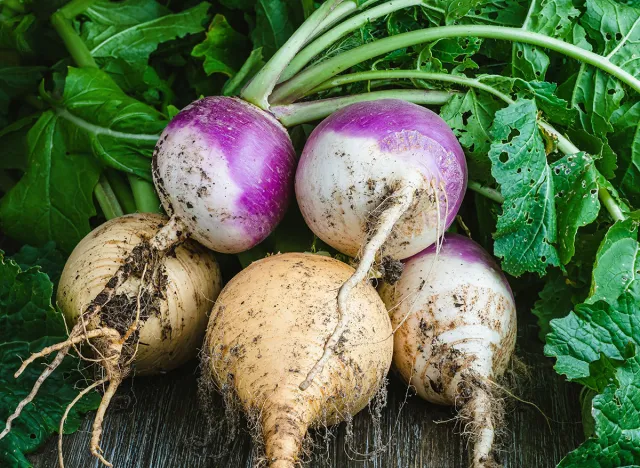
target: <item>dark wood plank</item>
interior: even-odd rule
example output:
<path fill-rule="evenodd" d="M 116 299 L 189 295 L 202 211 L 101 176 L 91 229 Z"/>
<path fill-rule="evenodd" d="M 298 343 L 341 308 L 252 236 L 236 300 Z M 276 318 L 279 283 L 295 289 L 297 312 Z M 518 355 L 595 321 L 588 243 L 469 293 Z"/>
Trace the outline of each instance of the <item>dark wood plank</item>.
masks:
<path fill-rule="evenodd" d="M 116 468 L 216 467 L 249 468 L 254 462 L 250 437 L 244 432 L 233 440 L 231 447 L 224 454 L 222 448 L 227 432 L 223 422 L 224 415 L 221 399 L 216 409 L 219 427 L 209 427 L 206 418 L 197 405 L 197 368 L 193 364 L 165 376 L 135 379 L 123 386 L 105 421 L 103 447 L 107 459 L 111 460 Z M 453 419 L 455 415 L 450 409 L 429 404 L 413 396 L 405 402 L 405 387 L 392 375 L 390 384 L 388 404 L 382 416 L 382 439 L 389 445 L 380 456 L 365 460 L 346 448 L 346 431 L 343 423 L 329 439 L 316 432 L 313 437 L 317 444 L 309 468 L 338 467 L 404 468 L 409 467 L 457 468 L 467 466 L 467 445 Z M 542 346 L 536 339 L 537 330 L 528 311 L 520 326 L 518 354 L 529 367 L 531 379 L 518 396 L 536 405 L 550 418 L 550 428 L 538 410 L 531 405 L 515 402 L 507 417 L 507 426 L 503 429 L 501 457 L 505 467 L 551 467 L 583 440 L 577 387 L 566 383 L 553 372 L 551 360 L 542 356 Z M 89 434 L 92 418 L 90 414 L 80 432 L 64 437 L 66 468 L 99 467 L 88 451 Z M 365 410 L 353 419 L 354 441 L 351 448 L 359 453 L 373 450 L 374 428 L 371 417 Z M 36 468 L 51 468 L 57 466 L 56 440 L 51 440 L 39 454 L 32 455 L 31 460 Z M 202 444 L 209 430 L 213 436 L 208 444 Z"/>

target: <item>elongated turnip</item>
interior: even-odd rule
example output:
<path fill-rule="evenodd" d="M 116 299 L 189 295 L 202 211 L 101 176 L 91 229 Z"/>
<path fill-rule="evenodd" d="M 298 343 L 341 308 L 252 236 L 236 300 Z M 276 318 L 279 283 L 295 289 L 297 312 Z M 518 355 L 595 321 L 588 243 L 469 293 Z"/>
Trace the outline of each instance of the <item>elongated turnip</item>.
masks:
<path fill-rule="evenodd" d="M 380 388 L 389 369 L 393 347 L 390 321 L 383 304 L 373 287 L 362 282 L 354 290 L 346 311 L 352 323 L 343 336 L 336 359 L 327 364 L 307 392 L 299 390 L 299 381 L 306 371 L 322 355 L 324 342 L 339 320 L 337 309 L 337 289 L 354 272 L 351 267 L 334 259 L 318 255 L 292 253 L 272 256 L 253 263 L 228 283 L 219 297 L 210 318 L 203 354 L 203 372 L 202 383 L 205 393 L 213 387 L 233 394 L 244 410 L 261 428 L 268 465 L 273 468 L 292 468 L 298 464 L 303 440 L 310 426 L 337 423 L 362 409 Z"/>
<path fill-rule="evenodd" d="M 341 252 L 351 256 L 360 255 L 360 263 L 355 273 L 341 288 L 339 301 L 340 311 L 345 309 L 351 289 L 366 276 L 379 250 L 381 256 L 401 260 L 419 252 L 440 239 L 455 217 L 466 189 L 467 171 L 463 152 L 452 131 L 442 119 L 431 111 L 414 104 L 397 100 L 380 100 L 373 102 L 353 104 L 331 115 L 314 130 L 306 144 L 296 174 L 295 188 L 297 200 L 307 224 L 318 237 Z M 300 387 L 305 388 L 328 359 L 346 324 L 343 318 L 329 340 L 323 358 L 311 371 Z"/>
<path fill-rule="evenodd" d="M 500 400 L 494 397 L 496 387 L 492 383 L 503 375 L 512 356 L 516 337 L 516 308 L 509 285 L 495 262 L 478 244 L 460 235 L 447 234 L 437 256 L 435 245 L 405 261 L 405 268 L 398 282 L 394 285 L 384 284 L 379 291 L 391 315 L 394 328 L 399 327 L 394 338 L 394 366 L 405 381 L 411 384 L 422 398 L 437 404 L 454 405 L 460 409 L 463 417 L 470 425 L 474 443 L 473 464 L 476 468 L 494 466 L 492 451 L 495 430 L 502 414 Z"/>
<path fill-rule="evenodd" d="M 86 236 L 76 247 L 67 261 L 58 285 L 57 302 L 69 323 L 74 325 L 68 341 L 44 349 L 24 362 L 16 377 L 34 360 L 56 351 L 61 351 L 81 342 L 88 342 L 92 357 L 102 366 L 100 382 L 108 385 L 94 421 L 90 448 L 92 453 L 104 463 L 109 465 L 100 452 L 99 441 L 102 430 L 102 421 L 110 401 L 120 383 L 128 374 L 149 375 L 171 370 L 195 356 L 205 334 L 208 313 L 221 288 L 221 275 L 216 261 L 211 253 L 193 241 L 188 241 L 175 249 L 173 255 L 164 257 L 150 268 L 151 264 L 142 259 L 134 265 L 135 270 L 110 303 L 103 308 L 100 315 L 88 319 L 82 315 L 86 305 L 98 294 L 138 243 L 150 238 L 168 221 L 166 217 L 156 214 L 133 214 L 110 220 Z M 40 378 L 29 398 L 22 402 L 17 412 L 34 397 L 39 386 L 50 372 L 50 366 Z M 63 434 L 64 419 L 59 430 Z M 11 417 L 7 424 L 10 429 Z"/>

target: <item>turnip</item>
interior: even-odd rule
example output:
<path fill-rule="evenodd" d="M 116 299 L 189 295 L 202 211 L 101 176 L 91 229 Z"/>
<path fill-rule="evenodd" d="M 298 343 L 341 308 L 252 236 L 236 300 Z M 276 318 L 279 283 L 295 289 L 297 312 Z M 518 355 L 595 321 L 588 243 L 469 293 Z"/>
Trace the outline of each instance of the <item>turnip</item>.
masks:
<path fill-rule="evenodd" d="M 497 387 L 495 381 L 503 375 L 512 357 L 516 338 L 516 308 L 509 285 L 495 262 L 478 244 L 460 235 L 447 234 L 437 255 L 435 245 L 405 261 L 404 270 L 396 284 L 382 284 L 380 294 L 390 312 L 395 332 L 393 363 L 398 372 L 416 391 L 419 396 L 431 402 L 460 408 L 463 419 L 469 423 L 474 443 L 473 467 L 495 466 L 492 451 L 494 435 L 502 414 L 500 399 L 495 397 Z"/>
<path fill-rule="evenodd" d="M 228 283 L 218 298 L 210 319 L 203 352 L 203 370 L 202 385 L 204 394 L 215 388 L 237 401 L 252 421 L 260 427 L 267 462 L 271 468 L 292 468 L 298 465 L 303 441 L 309 427 L 337 423 L 362 409 L 381 387 L 390 366 L 393 346 L 390 319 L 374 287 L 362 282 L 353 290 L 346 312 L 351 324 L 344 334 L 336 358 L 326 365 L 311 387 L 304 391 L 298 389 L 301 376 L 324 352 L 324 342 L 339 320 L 337 309 L 337 289 L 354 272 L 350 266 L 331 258 L 319 255 L 292 253 L 272 256 L 253 263 Z"/>
<path fill-rule="evenodd" d="M 100 315 L 88 318 L 82 314 L 86 306 L 103 288 L 137 244 L 152 237 L 168 220 L 159 214 L 135 214 L 112 219 L 88 234 L 76 247 L 67 261 L 58 286 L 57 303 L 69 323 L 74 325 L 68 341 L 44 349 L 24 362 L 16 377 L 34 360 L 59 350 L 56 360 L 43 372 L 28 398 L 23 401 L 14 415 L 8 419 L 6 433 L 23 407 L 33 399 L 40 385 L 51 372 L 62 351 L 84 341 L 88 342 L 93 359 L 100 364 L 102 376 L 95 385 L 109 383 L 94 420 L 90 451 L 104 463 L 111 466 L 102 456 L 99 444 L 105 412 L 119 384 L 129 374 L 150 375 L 169 371 L 195 356 L 205 334 L 208 313 L 221 288 L 221 276 L 216 260 L 211 253 L 193 241 L 185 242 L 150 268 L 151 264 L 143 259 L 133 265 L 134 271 L 130 279 L 101 311 Z M 62 437 L 64 419 L 59 428 Z"/>
<path fill-rule="evenodd" d="M 347 325 L 346 309 L 351 289 L 365 278 L 380 250 L 380 257 L 401 260 L 419 252 L 438 240 L 455 218 L 466 188 L 467 170 L 463 152 L 452 131 L 442 119 L 431 111 L 414 104 L 398 100 L 381 100 L 354 104 L 333 114 L 316 127 L 305 146 L 296 172 L 295 189 L 299 206 L 308 225 L 319 238 L 344 254 L 361 257 L 356 271 L 341 288 L 338 301 L 341 319 L 326 345 L 323 357 L 308 374 L 300 388 L 306 388 L 328 359 Z"/>

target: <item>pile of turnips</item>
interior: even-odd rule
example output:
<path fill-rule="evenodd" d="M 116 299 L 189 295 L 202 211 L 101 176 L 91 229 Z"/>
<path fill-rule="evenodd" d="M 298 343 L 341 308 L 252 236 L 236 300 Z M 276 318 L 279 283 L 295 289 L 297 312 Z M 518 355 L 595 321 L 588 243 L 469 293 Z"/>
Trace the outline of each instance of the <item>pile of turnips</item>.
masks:
<path fill-rule="evenodd" d="M 467 169 L 463 151 L 450 128 L 437 114 L 416 104 L 375 93 L 295 107 L 272 106 L 269 100 L 283 73 L 304 45 L 353 12 L 339 0 L 332 0 L 317 9 L 244 89 L 240 97 L 205 97 L 185 107 L 162 132 L 151 162 L 154 183 L 167 217 L 141 213 L 112 219 L 89 234 L 74 250 L 65 267 L 58 290 L 57 303 L 72 327 L 68 340 L 33 355 L 16 374 L 38 358 L 57 352 L 27 397 L 8 420 L 4 434 L 71 349 L 84 343 L 79 354 L 100 364 L 100 378 L 77 397 L 98 386 L 107 387 L 93 426 L 90 451 L 109 467 L 99 445 L 105 411 L 120 382 L 130 374 L 147 375 L 169 370 L 191 359 L 201 347 L 203 393 L 215 388 L 258 426 L 268 466 L 290 468 L 300 464 L 308 428 L 339 423 L 364 408 L 383 389 L 392 360 L 401 377 L 429 402 L 456 406 L 473 429 L 473 467 L 492 467 L 494 434 L 502 412 L 494 391 L 511 358 L 515 342 L 515 305 L 508 283 L 489 255 L 468 238 L 445 233 L 455 219 L 467 187 Z M 356 269 L 333 258 L 307 253 L 278 254 L 250 264 L 222 289 L 220 272 L 212 252 L 240 253 L 262 242 L 283 218 L 294 195 L 305 220 L 316 236 L 343 254 L 354 258 Z M 329 114 L 311 133 L 298 162 L 289 134 L 281 121 L 312 121 Z M 368 280 L 384 266 L 379 292 Z M 424 104 L 428 92 L 410 98 Z"/>

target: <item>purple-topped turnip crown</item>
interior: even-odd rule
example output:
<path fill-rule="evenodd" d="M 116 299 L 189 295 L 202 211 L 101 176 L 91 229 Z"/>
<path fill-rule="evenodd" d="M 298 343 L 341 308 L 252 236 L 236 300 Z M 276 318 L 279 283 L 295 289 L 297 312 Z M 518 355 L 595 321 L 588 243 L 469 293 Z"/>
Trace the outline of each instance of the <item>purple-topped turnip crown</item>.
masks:
<path fill-rule="evenodd" d="M 397 259 L 403 259 L 419 252 L 435 242 L 454 220 L 466 189 L 467 171 L 463 152 L 451 129 L 440 117 L 428 109 L 401 100 L 381 100 L 351 105 L 335 113 L 323 121 L 313 132 L 305 146 L 296 175 L 296 196 L 305 220 L 315 234 L 328 244 L 347 255 L 356 256 L 377 224 L 376 219 L 385 207 L 391 206 L 402 191 L 411 192 L 411 200 L 393 229 L 393 234 L 384 242 L 383 253 Z"/>
<path fill-rule="evenodd" d="M 285 214 L 291 196 L 296 157 L 293 146 L 285 128 L 268 113 L 240 99 L 225 97 L 207 97 L 191 104 L 178 113 L 162 134 L 153 157 L 153 178 L 164 208 L 170 216 L 176 216 L 181 219 L 194 239 L 212 250 L 227 253 L 242 252 L 256 245 L 268 236 Z"/>

